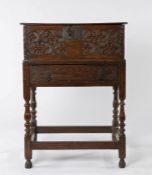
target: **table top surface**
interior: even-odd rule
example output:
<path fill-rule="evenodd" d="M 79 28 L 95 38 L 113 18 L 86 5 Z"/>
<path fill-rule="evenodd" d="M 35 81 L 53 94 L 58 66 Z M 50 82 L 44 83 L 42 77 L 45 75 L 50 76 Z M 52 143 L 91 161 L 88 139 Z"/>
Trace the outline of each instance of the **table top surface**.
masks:
<path fill-rule="evenodd" d="M 101 23 L 19 23 L 22 25 L 118 25 L 129 24 L 126 22 L 105 22 Z"/>

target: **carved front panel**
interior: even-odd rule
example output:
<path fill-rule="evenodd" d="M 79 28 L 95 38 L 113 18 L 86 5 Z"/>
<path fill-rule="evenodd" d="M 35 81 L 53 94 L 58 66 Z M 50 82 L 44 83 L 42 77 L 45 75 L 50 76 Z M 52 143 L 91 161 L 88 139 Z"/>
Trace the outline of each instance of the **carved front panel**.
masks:
<path fill-rule="evenodd" d="M 45 82 L 46 83 L 58 81 L 61 82 L 66 82 L 85 81 L 117 81 L 118 79 L 118 67 L 115 65 L 110 65 L 106 66 L 102 65 L 40 65 L 42 66 L 35 65 L 37 66 L 31 66 L 30 69 L 31 83 Z"/>
<path fill-rule="evenodd" d="M 25 48 L 25 58 L 28 59 L 32 58 L 35 59 L 41 59 L 42 57 L 45 59 L 63 59 L 72 58 L 70 59 L 79 58 L 77 59 L 94 58 L 104 59 L 113 58 L 118 59 L 123 58 L 123 25 L 118 26 L 94 25 L 86 26 L 88 25 L 61 25 L 57 26 L 53 25 L 49 25 L 47 26 L 25 26 L 24 34 Z"/>

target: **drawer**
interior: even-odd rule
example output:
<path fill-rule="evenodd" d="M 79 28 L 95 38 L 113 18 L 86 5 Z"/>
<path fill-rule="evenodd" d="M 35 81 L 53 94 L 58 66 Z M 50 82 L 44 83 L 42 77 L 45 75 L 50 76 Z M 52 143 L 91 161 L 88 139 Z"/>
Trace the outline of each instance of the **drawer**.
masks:
<path fill-rule="evenodd" d="M 30 66 L 30 78 L 31 83 L 52 83 L 59 82 L 63 84 L 75 82 L 93 82 L 98 81 L 117 81 L 118 79 L 118 65 L 32 65 L 34 66 Z"/>

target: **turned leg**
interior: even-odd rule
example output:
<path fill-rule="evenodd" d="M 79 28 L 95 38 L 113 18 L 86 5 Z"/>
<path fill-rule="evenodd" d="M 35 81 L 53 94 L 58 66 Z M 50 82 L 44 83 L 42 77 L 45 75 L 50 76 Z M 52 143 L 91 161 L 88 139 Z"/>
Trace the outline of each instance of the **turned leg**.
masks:
<path fill-rule="evenodd" d="M 27 62 L 23 62 L 23 92 L 25 103 L 25 110 L 24 114 L 25 124 L 25 131 L 24 142 L 25 146 L 24 144 L 25 160 L 26 158 L 25 168 L 32 168 L 32 161 L 31 163 L 32 156 L 31 139 L 31 121 L 30 104 L 30 93 L 29 76 L 29 66 Z"/>
<path fill-rule="evenodd" d="M 119 126 L 118 119 L 118 105 L 119 107 L 118 98 L 118 87 L 116 86 L 113 87 L 114 93 L 113 91 L 114 96 L 113 101 L 113 115 L 112 130 L 112 139 L 114 142 L 118 141 L 118 124 Z"/>
<path fill-rule="evenodd" d="M 36 129 L 37 125 L 36 114 L 37 113 L 36 108 L 37 104 L 36 103 L 36 89 L 37 88 L 33 87 L 31 89 L 31 117 L 32 115 L 31 122 L 32 129 L 33 139 L 31 140 L 37 141 L 37 136 Z"/>
<path fill-rule="evenodd" d="M 31 145 L 31 125 L 30 121 L 31 119 L 30 108 L 30 104 L 28 99 L 26 99 L 25 102 L 25 112 L 24 117 L 26 122 L 25 123 L 25 138 L 24 136 L 25 142 L 25 160 L 26 158 L 25 168 L 31 168 L 32 166 L 31 157 L 32 159 L 32 151 L 30 143 Z"/>
<path fill-rule="evenodd" d="M 126 143 L 125 128 L 125 111 L 124 107 L 125 103 L 124 104 L 124 99 L 121 98 L 120 101 L 120 116 L 119 114 L 120 125 L 119 140 L 119 159 L 120 157 L 119 166 L 120 168 L 124 168 L 126 165 L 125 161 L 126 153 Z"/>

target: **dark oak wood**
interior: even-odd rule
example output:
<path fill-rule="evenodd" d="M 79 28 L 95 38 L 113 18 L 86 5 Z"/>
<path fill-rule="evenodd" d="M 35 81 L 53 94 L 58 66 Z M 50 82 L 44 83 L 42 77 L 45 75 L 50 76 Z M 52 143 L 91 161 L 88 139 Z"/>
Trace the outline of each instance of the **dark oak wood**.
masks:
<path fill-rule="evenodd" d="M 23 92 L 25 103 L 25 111 L 24 115 L 25 121 L 25 160 L 26 158 L 25 168 L 32 168 L 32 150 L 69 149 L 118 149 L 119 153 L 119 168 L 125 168 L 126 147 L 125 124 L 125 112 L 124 103 L 126 96 L 126 65 L 124 57 L 124 26 L 127 22 L 120 22 L 118 23 L 72 23 L 68 24 L 62 23 L 58 24 L 36 23 L 22 23 L 24 26 L 24 50 L 23 73 Z M 112 126 L 37 126 L 37 113 L 36 108 L 37 104 L 36 99 L 36 87 L 61 87 L 74 86 L 109 86 L 113 87 L 114 94 L 113 103 L 113 117 Z M 43 142 L 37 141 L 37 135 L 44 133 L 112 133 L 112 141 L 59 141 Z"/>
<path fill-rule="evenodd" d="M 118 98 L 118 87 L 116 86 L 113 87 L 114 93 L 113 91 L 114 96 L 113 103 L 113 115 L 112 130 L 112 134 L 113 132 L 112 136 L 112 140 L 114 141 L 118 141 L 118 133 L 119 135 L 118 130 L 119 132 L 118 128 L 119 124 L 118 119 L 118 109 L 119 105 Z"/>
<path fill-rule="evenodd" d="M 36 132 L 39 133 L 112 133 L 112 127 L 110 126 L 39 126 L 36 128 Z"/>
<path fill-rule="evenodd" d="M 24 118 L 25 120 L 25 134 L 24 138 L 25 150 L 25 157 L 26 161 L 25 166 L 26 168 L 30 168 L 32 167 L 32 163 L 31 160 L 32 156 L 31 139 L 31 124 L 30 119 L 31 121 L 30 105 L 30 93 L 29 76 L 29 68 L 28 64 L 24 63 L 23 70 L 23 78 L 24 84 L 23 86 L 24 90 L 25 108 Z"/>
<path fill-rule="evenodd" d="M 93 59 L 104 60 L 102 59 L 111 60 L 109 59 L 116 60 L 122 60 L 124 56 L 124 25 L 113 25 L 115 24 L 108 25 L 104 24 L 100 25 L 96 24 L 88 25 L 90 24 L 86 24 L 78 25 L 71 24 L 67 25 L 24 25 L 24 39 L 25 59 L 29 60 L 31 59 L 35 60 L 40 60 L 44 61 L 51 60 L 79 59 L 84 60 L 89 59 Z"/>
<path fill-rule="evenodd" d="M 84 82 L 82 83 L 89 82 L 93 84 L 94 82 L 113 81 L 118 81 L 118 65 L 106 65 L 108 66 L 102 65 L 38 65 L 35 66 L 30 66 L 30 82 L 32 85 L 37 84 L 37 86 L 39 86 L 38 84 L 45 83 L 43 84 L 53 83 L 54 85 L 59 82 L 64 85 L 67 83 L 68 84 L 70 83 L 71 85 L 75 83 L 79 83 Z"/>
<path fill-rule="evenodd" d="M 100 25 L 118 25 L 129 24 L 126 22 L 104 22 L 102 23 L 85 23 L 85 25 L 95 25 L 93 24 Z M 50 23 L 19 23 L 22 25 L 28 25 L 33 26 L 31 25 L 35 26 L 33 25 L 37 26 L 41 26 L 50 25 Z M 84 23 L 51 23 L 51 25 L 84 25 Z"/>
<path fill-rule="evenodd" d="M 88 141 L 58 141 L 54 142 L 53 141 L 49 142 L 33 142 L 32 145 L 31 144 L 33 150 L 41 150 L 45 149 L 43 150 L 53 149 L 57 150 L 74 149 L 118 149 L 118 142 L 106 141 L 99 142 L 98 140 L 98 142 Z"/>
<path fill-rule="evenodd" d="M 31 90 L 31 113 L 32 117 L 31 122 L 32 132 L 34 136 L 33 135 L 33 140 L 36 141 L 37 139 L 37 135 L 36 130 L 37 126 L 36 113 L 37 113 L 36 108 L 37 105 L 36 100 L 36 87 L 32 87 Z"/>
<path fill-rule="evenodd" d="M 126 85 L 125 87 L 126 81 L 126 68 L 125 63 L 126 62 L 122 63 L 122 65 L 120 69 L 120 80 L 121 78 L 120 87 L 119 93 L 120 105 L 120 112 L 119 117 L 120 123 L 119 140 L 119 156 L 120 160 L 119 165 L 120 168 L 124 168 L 126 165 L 125 161 L 124 160 L 126 156 L 126 143 L 125 126 L 125 109 L 124 107 L 125 103 L 124 103 L 126 96 Z"/>

